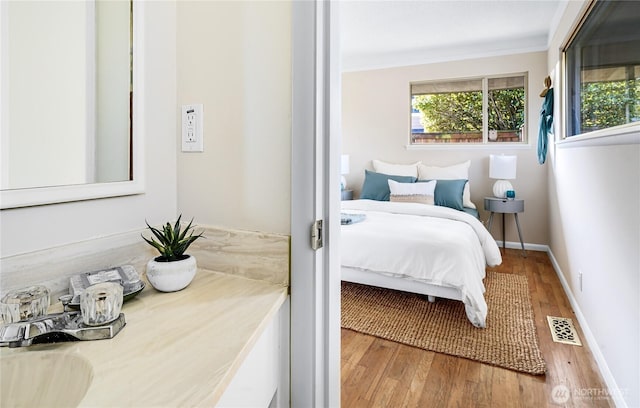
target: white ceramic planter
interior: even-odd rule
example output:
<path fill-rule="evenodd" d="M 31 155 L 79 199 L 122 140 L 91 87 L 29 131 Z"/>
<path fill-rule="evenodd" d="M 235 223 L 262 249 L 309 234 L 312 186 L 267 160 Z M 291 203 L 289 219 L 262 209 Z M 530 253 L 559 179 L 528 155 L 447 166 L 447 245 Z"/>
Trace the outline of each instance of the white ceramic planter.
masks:
<path fill-rule="evenodd" d="M 172 292 L 181 290 L 188 286 L 195 276 L 197 268 L 196 260 L 194 256 L 189 255 L 186 259 L 178 261 L 168 262 L 158 262 L 153 259 L 148 262 L 146 271 L 147 277 L 151 285 L 156 289 L 163 292 Z"/>

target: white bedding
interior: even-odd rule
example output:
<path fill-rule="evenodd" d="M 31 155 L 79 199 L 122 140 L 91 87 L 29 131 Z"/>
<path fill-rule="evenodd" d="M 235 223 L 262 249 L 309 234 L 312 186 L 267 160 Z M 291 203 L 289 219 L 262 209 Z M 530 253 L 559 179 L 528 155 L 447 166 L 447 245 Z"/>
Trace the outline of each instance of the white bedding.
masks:
<path fill-rule="evenodd" d="M 476 327 L 485 327 L 487 310 L 484 294 L 485 265 L 498 266 L 502 261 L 499 249 L 494 239 L 479 220 L 466 213 L 445 207 L 420 204 L 366 200 L 342 201 L 342 213 L 363 213 L 367 216 L 362 222 L 341 226 L 341 262 L 343 266 L 376 272 L 385 275 L 454 288 L 460 291 L 468 318 Z"/>

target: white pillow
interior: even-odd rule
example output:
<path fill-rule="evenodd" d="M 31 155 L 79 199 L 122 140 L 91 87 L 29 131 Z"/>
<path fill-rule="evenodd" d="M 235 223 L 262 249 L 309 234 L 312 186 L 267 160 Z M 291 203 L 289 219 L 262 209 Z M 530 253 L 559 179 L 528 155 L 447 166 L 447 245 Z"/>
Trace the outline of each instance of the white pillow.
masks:
<path fill-rule="evenodd" d="M 372 164 L 375 172 L 389 175 L 406 176 L 418 177 L 418 166 L 422 163 L 419 161 L 412 164 L 393 164 L 373 159 Z"/>
<path fill-rule="evenodd" d="M 459 164 L 444 167 L 428 166 L 422 164 L 418 165 L 419 179 L 441 179 L 445 180 L 460 179 L 468 179 L 468 172 L 470 165 L 470 160 Z"/>
<path fill-rule="evenodd" d="M 418 180 L 442 180 L 469 179 L 469 174 L 470 160 L 459 164 L 444 167 L 428 166 L 418 163 Z M 470 198 L 470 186 L 468 180 L 464 187 L 463 196 L 463 206 L 469 208 L 476 209 L 475 205 Z"/>
<path fill-rule="evenodd" d="M 390 179 L 389 178 L 388 183 L 390 191 L 390 201 L 395 202 L 412 202 L 430 205 L 434 205 L 434 193 L 437 181 L 433 180 L 428 182 L 414 183 L 400 183 Z"/>

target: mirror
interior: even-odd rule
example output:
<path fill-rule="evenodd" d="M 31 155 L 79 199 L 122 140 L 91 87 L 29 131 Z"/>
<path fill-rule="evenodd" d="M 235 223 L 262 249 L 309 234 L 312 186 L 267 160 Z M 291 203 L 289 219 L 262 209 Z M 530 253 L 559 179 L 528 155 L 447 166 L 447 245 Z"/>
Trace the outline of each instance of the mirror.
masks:
<path fill-rule="evenodd" d="M 2 193 L 2 208 L 51 202 L 49 197 L 25 203 L 12 198 L 33 192 L 48 193 L 53 191 L 57 201 L 84 199 L 81 191 L 106 191 L 95 184 L 126 186 L 134 180 L 136 166 L 134 155 L 138 143 L 134 138 L 133 92 L 134 76 L 134 7 L 131 1 L 90 0 L 77 2 L 59 1 L 10 1 L 1 3 L 1 123 L 1 148 L 2 152 L 0 186 Z M 74 191 L 70 199 L 63 198 L 63 191 Z M 102 192 L 97 195 L 119 195 Z M 96 198 L 95 192 L 86 198 Z"/>

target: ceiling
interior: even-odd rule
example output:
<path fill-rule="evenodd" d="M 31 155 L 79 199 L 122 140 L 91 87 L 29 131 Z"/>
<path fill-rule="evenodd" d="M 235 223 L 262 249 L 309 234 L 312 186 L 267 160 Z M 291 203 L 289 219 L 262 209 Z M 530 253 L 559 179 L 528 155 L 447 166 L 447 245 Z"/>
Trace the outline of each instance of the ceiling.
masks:
<path fill-rule="evenodd" d="M 555 29 L 568 0 L 350 0 L 340 1 L 340 35 L 343 71 L 349 71 L 418 64 L 514 53 L 546 50 L 549 42 L 549 33 Z"/>

